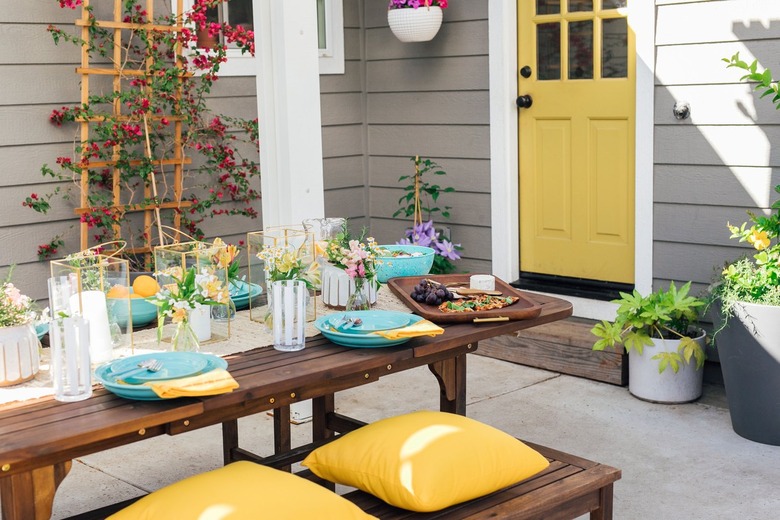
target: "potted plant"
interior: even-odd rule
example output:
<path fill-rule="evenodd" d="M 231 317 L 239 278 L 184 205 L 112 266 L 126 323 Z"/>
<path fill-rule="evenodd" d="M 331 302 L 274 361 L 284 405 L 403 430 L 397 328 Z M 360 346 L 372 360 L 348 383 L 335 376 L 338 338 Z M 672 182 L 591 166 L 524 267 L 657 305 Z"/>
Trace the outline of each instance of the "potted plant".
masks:
<path fill-rule="evenodd" d="M 442 9 L 448 8 L 448 0 L 390 0 L 388 7 L 388 22 L 392 31 L 401 42 L 422 42 L 431 40 L 438 33 L 443 17 Z"/>
<path fill-rule="evenodd" d="M 741 436 L 754 441 L 772 445 L 780 445 L 780 384 L 780 201 L 774 201 L 769 215 L 759 215 L 749 212 L 749 222 L 736 226 L 727 223 L 732 238 L 751 245 L 755 252 L 725 265 L 717 279 L 710 287 L 712 302 L 719 320 L 713 334 L 722 370 L 733 430 Z M 770 96 L 773 103 L 780 106 L 777 82 L 773 80 L 769 71 L 758 71 L 756 60 L 750 64 L 740 60 L 738 53 L 725 61 L 732 67 L 747 71 L 741 80 L 756 81 L 756 89 L 762 91 L 762 97 Z M 780 186 L 776 186 L 775 191 L 780 192 Z"/>
<path fill-rule="evenodd" d="M 697 326 L 700 308 L 705 305 L 705 301 L 688 295 L 690 288 L 690 281 L 678 289 L 672 281 L 668 290 L 660 289 L 644 297 L 636 289 L 630 294 L 620 292 L 621 298 L 612 302 L 619 305 L 614 322 L 601 321 L 590 332 L 599 337 L 592 349 L 598 350 L 619 345 L 624 346 L 629 355 L 629 392 L 638 398 L 658 403 L 685 403 L 698 399 L 702 392 L 703 365 L 706 358 L 704 349 L 705 332 Z"/>
<path fill-rule="evenodd" d="M 401 207 L 393 214 L 393 218 L 402 214 L 413 219 L 413 227 L 406 230 L 405 237 L 397 242 L 398 244 L 423 246 L 432 248 L 435 252 L 430 274 L 448 274 L 455 271 L 455 266 L 452 262 L 461 259 L 459 252 L 461 246 L 441 237 L 441 232 L 435 229 L 433 217 L 435 213 L 446 219 L 450 217 L 450 206 L 439 207 L 435 205 L 442 193 L 450 193 L 456 191 L 451 187 L 443 187 L 438 184 L 429 182 L 423 175 L 427 173 L 442 176 L 446 174 L 437 163 L 429 159 L 424 159 L 416 156 L 411 158 L 415 166 L 415 173 L 411 175 L 403 175 L 399 178 L 399 182 L 408 183 L 404 188 L 405 194 L 398 199 L 398 203 Z"/>

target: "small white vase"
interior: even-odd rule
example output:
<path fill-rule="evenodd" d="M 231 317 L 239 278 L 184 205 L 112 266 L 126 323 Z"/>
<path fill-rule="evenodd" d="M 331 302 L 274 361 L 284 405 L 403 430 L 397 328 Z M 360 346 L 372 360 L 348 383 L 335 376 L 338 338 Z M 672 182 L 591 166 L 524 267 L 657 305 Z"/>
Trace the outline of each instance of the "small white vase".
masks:
<path fill-rule="evenodd" d="M 397 38 L 402 42 L 419 42 L 430 41 L 438 32 L 442 23 L 443 15 L 442 9 L 437 6 L 422 6 L 416 9 L 412 8 L 394 9 L 388 10 L 388 21 L 390 28 Z"/>
<path fill-rule="evenodd" d="M 202 305 L 189 311 L 189 323 L 198 341 L 203 342 L 210 340 L 212 335 L 211 326 L 211 306 L 206 305 Z"/>
<path fill-rule="evenodd" d="M 355 283 L 344 270 L 336 267 L 329 263 L 321 264 L 322 288 L 322 298 L 325 305 L 332 308 L 345 308 L 350 296 L 355 290 Z M 370 304 L 373 305 L 377 300 L 377 291 L 379 290 L 369 283 L 363 283 L 363 290 L 367 295 Z"/>
<path fill-rule="evenodd" d="M 38 373 L 40 363 L 39 342 L 34 328 L 31 323 L 0 328 L 0 387 L 15 385 L 30 380 Z"/>

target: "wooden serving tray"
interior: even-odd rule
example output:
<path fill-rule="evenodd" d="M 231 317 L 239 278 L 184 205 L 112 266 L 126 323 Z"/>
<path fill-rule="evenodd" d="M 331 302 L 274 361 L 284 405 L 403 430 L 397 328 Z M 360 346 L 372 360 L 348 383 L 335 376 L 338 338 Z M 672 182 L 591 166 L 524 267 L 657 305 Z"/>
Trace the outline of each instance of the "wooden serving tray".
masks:
<path fill-rule="evenodd" d="M 433 322 L 463 322 L 487 320 L 494 321 L 506 321 L 536 318 L 541 312 L 541 305 L 533 301 L 527 294 L 520 291 L 496 277 L 495 284 L 495 289 L 502 292 L 503 296 L 514 296 L 520 298 L 515 303 L 504 308 L 470 312 L 456 313 L 447 313 L 439 310 L 437 306 L 418 303 L 411 296 L 412 289 L 424 278 L 430 279 L 443 284 L 457 283 L 468 288 L 471 274 L 452 274 L 448 275 L 436 275 L 399 277 L 388 280 L 387 285 L 413 312 Z"/>

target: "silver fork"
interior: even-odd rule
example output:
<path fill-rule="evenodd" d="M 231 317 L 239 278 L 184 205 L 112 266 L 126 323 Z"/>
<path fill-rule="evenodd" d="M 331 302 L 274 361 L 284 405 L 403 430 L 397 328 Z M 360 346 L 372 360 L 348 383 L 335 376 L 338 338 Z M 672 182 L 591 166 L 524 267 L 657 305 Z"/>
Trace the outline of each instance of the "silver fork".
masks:
<path fill-rule="evenodd" d="M 117 374 L 113 374 L 115 379 L 124 379 L 145 371 L 153 372 L 157 372 L 162 369 L 163 363 L 152 358 L 149 358 L 138 363 L 137 368 L 133 368 Z"/>
<path fill-rule="evenodd" d="M 361 318 L 354 318 L 346 316 L 342 316 L 342 321 L 337 327 L 337 329 L 342 330 L 348 329 L 354 327 L 358 327 L 363 324 Z"/>

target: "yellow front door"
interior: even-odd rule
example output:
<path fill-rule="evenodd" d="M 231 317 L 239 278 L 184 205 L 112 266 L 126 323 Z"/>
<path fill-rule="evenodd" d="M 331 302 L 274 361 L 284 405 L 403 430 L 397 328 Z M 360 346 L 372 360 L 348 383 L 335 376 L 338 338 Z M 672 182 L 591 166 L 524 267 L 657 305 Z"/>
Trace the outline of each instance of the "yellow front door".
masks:
<path fill-rule="evenodd" d="M 634 36 L 627 22 L 624 8 L 628 0 L 518 0 L 518 91 L 522 96 L 518 101 L 519 107 L 520 243 L 521 272 L 625 283 L 634 283 L 634 167 L 635 67 Z"/>

